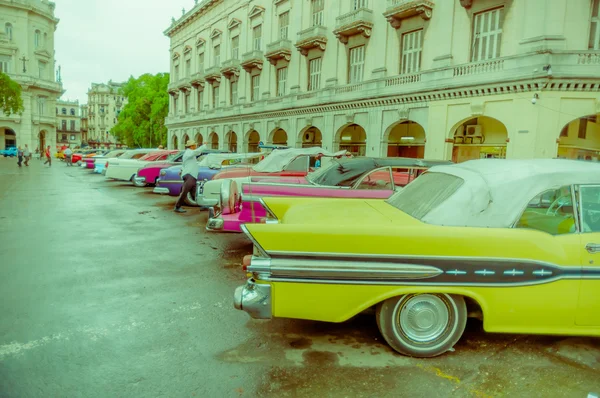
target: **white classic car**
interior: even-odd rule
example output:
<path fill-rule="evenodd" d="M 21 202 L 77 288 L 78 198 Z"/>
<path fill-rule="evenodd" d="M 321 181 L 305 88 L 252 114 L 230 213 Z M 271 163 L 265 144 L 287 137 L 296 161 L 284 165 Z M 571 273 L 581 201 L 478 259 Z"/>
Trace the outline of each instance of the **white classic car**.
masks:
<path fill-rule="evenodd" d="M 258 178 L 269 178 L 290 179 L 290 181 L 296 179 L 301 179 L 310 172 L 315 170 L 316 161 L 323 157 L 333 157 L 352 156 L 346 151 L 331 152 L 319 147 L 314 147 L 310 148 L 295 148 L 279 150 L 274 150 L 260 162 L 252 167 L 224 170 L 216 174 L 212 180 L 198 180 L 196 196 L 198 205 L 207 207 L 218 206 L 220 201 L 221 187 L 226 180 L 229 185 L 233 181 L 240 187 L 242 183 L 250 182 L 253 177 Z"/>
<path fill-rule="evenodd" d="M 147 154 L 151 151 L 157 151 L 154 149 L 131 149 L 133 150 L 128 150 L 121 154 L 118 158 L 121 159 L 139 159 Z M 108 164 L 108 160 L 116 158 L 118 156 L 109 156 L 111 157 L 105 156 L 107 157 L 96 159 L 94 162 L 94 173 L 102 174 L 106 175 L 106 165 Z"/>
<path fill-rule="evenodd" d="M 166 160 L 169 156 L 177 153 L 177 150 L 162 150 L 152 149 L 147 151 L 146 155 L 136 158 L 135 157 L 129 159 L 121 157 L 110 159 L 108 160 L 105 175 L 107 180 L 108 179 L 127 181 L 132 181 L 139 169 L 152 162 Z"/>

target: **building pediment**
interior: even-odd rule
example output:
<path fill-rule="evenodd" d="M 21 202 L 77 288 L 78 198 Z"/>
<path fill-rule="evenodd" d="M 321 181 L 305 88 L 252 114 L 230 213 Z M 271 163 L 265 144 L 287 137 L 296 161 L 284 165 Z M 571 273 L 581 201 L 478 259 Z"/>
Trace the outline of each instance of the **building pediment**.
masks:
<path fill-rule="evenodd" d="M 249 18 L 252 19 L 258 17 L 263 14 L 265 10 L 263 7 L 257 6 L 253 6 L 249 13 Z"/>
<path fill-rule="evenodd" d="M 51 58 L 51 55 L 47 50 L 43 49 L 42 50 L 38 50 L 34 52 L 34 54 L 40 57 L 46 58 L 49 59 Z"/>
<path fill-rule="evenodd" d="M 211 33 L 210 38 L 213 40 L 220 37 L 222 33 L 222 31 L 218 29 L 213 29 L 213 31 Z"/>
<path fill-rule="evenodd" d="M 191 52 L 192 51 L 192 47 L 188 45 L 186 45 L 183 52 L 185 53 L 183 54 L 187 54 Z"/>
<path fill-rule="evenodd" d="M 232 18 L 228 24 L 227 26 L 229 30 L 231 30 L 241 25 L 241 20 L 240 20 L 236 18 Z"/>
<path fill-rule="evenodd" d="M 199 36 L 196 40 L 195 45 L 198 47 L 203 46 L 205 43 L 206 42 L 204 38 L 200 37 Z"/>
<path fill-rule="evenodd" d="M 178 52 L 174 52 L 172 56 L 172 59 L 175 60 L 179 59 L 180 58 L 180 54 Z"/>

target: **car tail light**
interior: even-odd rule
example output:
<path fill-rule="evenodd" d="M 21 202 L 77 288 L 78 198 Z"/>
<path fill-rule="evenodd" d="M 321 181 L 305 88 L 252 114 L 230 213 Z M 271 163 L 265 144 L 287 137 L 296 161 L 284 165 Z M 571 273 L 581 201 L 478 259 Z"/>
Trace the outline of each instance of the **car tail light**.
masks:
<path fill-rule="evenodd" d="M 109 164 L 108 161 L 107 163 L 106 161 L 105 168 L 107 168 Z"/>
<path fill-rule="evenodd" d="M 251 263 L 252 255 L 247 255 L 243 257 L 242 269 L 245 271 L 247 271 L 247 268 L 250 264 Z"/>

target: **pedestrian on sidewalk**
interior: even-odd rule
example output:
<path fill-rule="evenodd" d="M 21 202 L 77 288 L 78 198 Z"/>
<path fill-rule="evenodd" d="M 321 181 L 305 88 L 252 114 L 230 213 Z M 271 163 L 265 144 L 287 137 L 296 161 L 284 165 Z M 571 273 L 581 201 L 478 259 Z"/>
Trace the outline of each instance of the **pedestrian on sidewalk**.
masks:
<path fill-rule="evenodd" d="M 23 157 L 23 151 L 19 145 L 17 150 L 18 162 L 18 166 L 21 167 L 22 167 Z"/>
<path fill-rule="evenodd" d="M 187 212 L 180 208 L 185 202 L 188 193 L 192 192 L 193 193 L 196 187 L 198 172 L 199 174 L 199 166 L 197 160 L 197 156 L 207 149 L 206 143 L 199 148 L 197 148 L 197 143 L 189 139 L 185 145 L 186 149 L 182 158 L 182 178 L 184 181 L 181 193 L 175 206 L 174 211 L 178 213 L 182 213 Z"/>
<path fill-rule="evenodd" d="M 25 144 L 24 152 L 24 156 L 25 162 L 24 162 L 26 166 L 29 166 L 29 161 L 31 158 L 31 153 L 29 149 L 27 144 Z"/>
<path fill-rule="evenodd" d="M 72 153 L 73 153 L 69 146 L 64 150 L 64 152 L 66 165 L 68 166 L 72 166 Z"/>
<path fill-rule="evenodd" d="M 48 145 L 45 151 L 46 161 L 45 163 L 44 161 L 44 165 L 47 164 L 49 164 L 49 167 L 51 167 L 51 156 L 50 145 Z"/>

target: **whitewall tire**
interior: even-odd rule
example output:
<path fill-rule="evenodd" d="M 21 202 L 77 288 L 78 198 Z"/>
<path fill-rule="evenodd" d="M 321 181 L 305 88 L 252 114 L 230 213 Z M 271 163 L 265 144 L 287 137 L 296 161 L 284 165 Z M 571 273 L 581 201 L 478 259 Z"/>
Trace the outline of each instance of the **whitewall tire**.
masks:
<path fill-rule="evenodd" d="M 440 355 L 448 351 L 458 342 L 464 331 L 467 319 L 467 309 L 463 296 L 444 294 L 427 294 L 409 294 L 388 299 L 377 306 L 377 323 L 380 331 L 386 341 L 393 349 L 402 354 L 414 357 L 432 357 Z"/>

